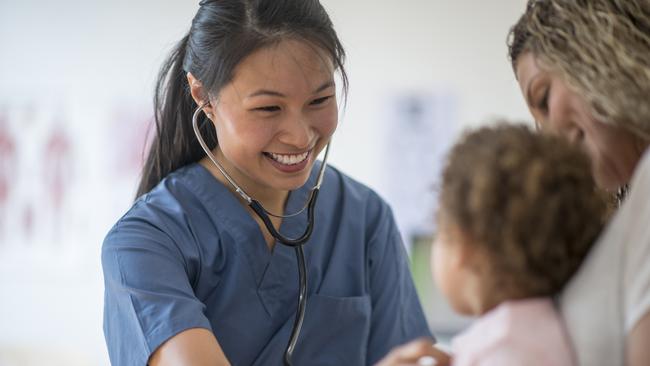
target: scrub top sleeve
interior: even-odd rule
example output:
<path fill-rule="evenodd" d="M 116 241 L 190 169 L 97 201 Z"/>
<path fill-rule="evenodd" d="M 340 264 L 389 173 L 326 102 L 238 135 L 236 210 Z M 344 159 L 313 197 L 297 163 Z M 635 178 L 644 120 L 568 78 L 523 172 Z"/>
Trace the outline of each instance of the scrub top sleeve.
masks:
<path fill-rule="evenodd" d="M 375 207 L 370 206 L 370 217 L 376 217 L 369 224 L 369 287 L 372 303 L 371 327 L 367 358 L 368 364 L 374 364 L 389 352 L 392 348 L 419 337 L 432 337 L 419 301 L 409 268 L 408 258 L 399 232 L 391 211 L 387 204 L 382 201 L 377 197 L 374 201 Z"/>
<path fill-rule="evenodd" d="M 171 238 L 156 227 L 141 220 L 122 222 L 107 235 L 102 248 L 102 262 L 105 284 L 104 332 L 112 365 L 121 366 L 145 365 L 153 352 L 166 340 L 184 330 L 192 328 L 205 328 L 211 330 L 210 323 L 204 314 L 205 306 L 195 297 L 186 268 L 185 260 L 180 250 Z"/>

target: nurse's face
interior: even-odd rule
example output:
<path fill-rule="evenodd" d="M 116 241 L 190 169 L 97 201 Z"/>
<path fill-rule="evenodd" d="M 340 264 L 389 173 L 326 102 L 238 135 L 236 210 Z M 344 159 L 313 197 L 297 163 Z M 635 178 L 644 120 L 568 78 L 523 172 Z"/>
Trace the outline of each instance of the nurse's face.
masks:
<path fill-rule="evenodd" d="M 592 162 L 592 172 L 597 183 L 601 188 L 612 191 L 629 182 L 635 167 L 641 155 L 635 136 L 621 128 L 600 122 L 592 115 L 584 98 L 578 94 L 569 89 L 565 81 L 558 75 L 548 71 L 541 67 L 532 53 L 524 53 L 519 59 L 516 65 L 516 72 L 518 81 L 529 109 L 539 127 L 544 131 L 564 136 L 572 142 L 584 148 Z"/>
<path fill-rule="evenodd" d="M 465 256 L 461 233 L 455 225 L 446 224 L 439 220 L 439 229 L 432 246 L 431 257 L 431 265 L 434 279 L 436 284 L 455 311 L 462 314 L 471 314 L 472 311 L 467 301 L 465 292 L 468 278 L 468 273 L 464 266 L 465 261 L 464 256 Z"/>
<path fill-rule="evenodd" d="M 329 141 L 337 125 L 338 113 L 332 63 L 329 57 L 316 48 L 299 41 L 285 40 L 276 45 L 256 51 L 241 62 L 236 68 L 232 82 L 223 88 L 216 99 L 210 101 L 214 107 L 211 111 L 219 143 L 214 153 L 225 168 L 242 187 L 253 194 L 262 194 L 266 190 L 291 190 L 302 186 L 306 181 L 317 156 Z"/>

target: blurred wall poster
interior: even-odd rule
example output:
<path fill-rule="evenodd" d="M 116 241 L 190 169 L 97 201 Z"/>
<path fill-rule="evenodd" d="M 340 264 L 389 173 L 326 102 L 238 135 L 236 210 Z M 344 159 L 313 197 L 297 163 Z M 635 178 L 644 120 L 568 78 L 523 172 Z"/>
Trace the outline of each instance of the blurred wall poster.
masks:
<path fill-rule="evenodd" d="M 454 93 L 443 91 L 431 91 L 427 92 L 407 92 L 395 95 L 387 103 L 384 146 L 384 196 L 391 205 L 398 225 L 410 254 L 412 275 L 427 319 L 432 330 L 443 343 L 469 324 L 469 319 L 456 315 L 435 285 L 431 276 L 430 256 L 432 239 L 435 235 L 435 212 L 437 208 L 438 188 L 447 153 L 457 138 L 459 130 L 458 111 L 458 99 Z"/>
<path fill-rule="evenodd" d="M 384 172 L 385 196 L 393 208 L 398 225 L 408 248 L 420 237 L 430 237 L 435 231 L 435 212 L 437 205 L 437 189 L 446 154 L 456 138 L 458 129 L 457 112 L 457 99 L 454 93 L 445 91 L 430 91 L 428 92 L 407 92 L 395 95 L 389 101 L 386 115 L 386 134 L 383 148 L 385 165 Z"/>

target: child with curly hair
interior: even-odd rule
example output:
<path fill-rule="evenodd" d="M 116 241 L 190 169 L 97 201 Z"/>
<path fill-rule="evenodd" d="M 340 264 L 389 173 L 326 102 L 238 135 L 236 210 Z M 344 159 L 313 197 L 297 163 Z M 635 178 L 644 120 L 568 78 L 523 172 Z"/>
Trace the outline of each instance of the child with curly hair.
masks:
<path fill-rule="evenodd" d="M 595 188 L 588 157 L 564 140 L 535 133 L 523 125 L 498 124 L 494 127 L 481 128 L 464 136 L 451 151 L 443 175 L 438 216 L 438 232 L 432 251 L 432 266 L 436 282 L 455 310 L 461 314 L 481 316 L 471 327 L 452 341 L 453 366 L 480 365 L 545 365 L 561 366 L 574 364 L 573 352 L 553 300 L 578 268 L 603 227 L 607 212 L 606 200 Z"/>

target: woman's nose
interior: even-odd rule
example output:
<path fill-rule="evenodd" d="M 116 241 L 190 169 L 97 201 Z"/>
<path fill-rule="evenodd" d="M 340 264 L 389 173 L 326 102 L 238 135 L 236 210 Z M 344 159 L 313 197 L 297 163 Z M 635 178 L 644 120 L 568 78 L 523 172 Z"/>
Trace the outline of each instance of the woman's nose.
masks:
<path fill-rule="evenodd" d="M 581 143 L 584 138 L 584 132 L 582 128 L 572 119 L 565 116 L 556 116 L 550 115 L 546 123 L 548 132 L 562 137 L 567 139 L 571 143 Z"/>
<path fill-rule="evenodd" d="M 282 130 L 279 138 L 282 143 L 299 148 L 308 148 L 312 142 L 314 135 L 314 131 L 307 118 L 301 115 L 294 115 L 287 118 L 283 123 Z"/>
<path fill-rule="evenodd" d="M 578 127 L 577 126 L 573 126 L 567 131 L 566 136 L 571 143 L 573 144 L 577 144 L 581 143 L 584 138 L 584 131 Z"/>
<path fill-rule="evenodd" d="M 577 126 L 575 124 L 572 120 L 563 109 L 562 106 L 554 106 L 552 104 L 550 109 L 549 107 L 549 112 L 544 122 L 545 128 L 550 132 L 557 135 L 570 139 L 574 138 L 575 132 Z"/>

